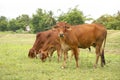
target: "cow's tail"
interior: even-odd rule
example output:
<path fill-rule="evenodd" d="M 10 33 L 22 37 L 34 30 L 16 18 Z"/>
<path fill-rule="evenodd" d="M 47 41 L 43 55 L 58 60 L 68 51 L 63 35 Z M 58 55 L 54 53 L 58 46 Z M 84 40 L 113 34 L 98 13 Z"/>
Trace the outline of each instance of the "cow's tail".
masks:
<path fill-rule="evenodd" d="M 106 42 L 106 39 L 107 35 L 105 35 L 105 38 L 102 45 L 101 54 L 101 58 L 103 65 L 107 64 L 105 63 L 104 50 Z"/>

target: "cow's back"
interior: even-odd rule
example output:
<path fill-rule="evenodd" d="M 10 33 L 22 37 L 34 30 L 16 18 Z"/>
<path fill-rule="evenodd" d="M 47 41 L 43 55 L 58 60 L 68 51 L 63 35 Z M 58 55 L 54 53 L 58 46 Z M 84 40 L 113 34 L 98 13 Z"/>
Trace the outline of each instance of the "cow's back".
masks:
<path fill-rule="evenodd" d="M 45 50 L 52 46 L 55 47 L 58 45 L 60 45 L 59 41 L 60 43 L 58 36 L 58 32 L 56 31 L 54 31 L 50 30 L 52 31 L 50 35 L 49 34 L 49 39 L 48 37 L 45 43 L 42 48 L 44 49 L 42 50 Z"/>
<path fill-rule="evenodd" d="M 32 48 L 34 48 L 37 52 L 41 47 L 42 49 L 42 47 L 45 42 L 52 34 L 52 30 L 47 30 L 49 31 L 45 31 L 37 33 L 36 38 L 36 39 Z"/>
<path fill-rule="evenodd" d="M 89 48 L 89 47 L 97 42 L 97 40 L 100 41 L 100 40 L 103 41 L 107 33 L 107 32 L 104 26 L 103 26 L 99 24 L 85 24 L 81 25 L 78 25 L 73 27 L 73 30 L 79 43 L 78 42 L 79 47 L 84 48 Z"/>

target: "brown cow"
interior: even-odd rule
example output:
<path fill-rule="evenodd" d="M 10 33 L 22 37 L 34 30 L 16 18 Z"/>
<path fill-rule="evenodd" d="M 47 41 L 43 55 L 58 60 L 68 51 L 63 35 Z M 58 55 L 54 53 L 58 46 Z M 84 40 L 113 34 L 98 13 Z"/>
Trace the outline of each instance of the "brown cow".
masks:
<path fill-rule="evenodd" d="M 33 46 L 29 51 L 29 52 L 28 56 L 32 58 L 37 57 L 39 57 L 42 61 L 46 61 L 44 60 L 48 57 L 51 57 L 54 51 L 57 50 L 58 57 L 58 61 L 59 61 L 61 52 L 61 46 L 58 39 L 59 39 L 58 36 L 58 32 L 57 31 L 49 30 L 48 31 L 40 32 L 36 35 L 36 39 L 34 45 Z"/>
<path fill-rule="evenodd" d="M 96 61 L 94 65 L 94 67 L 96 67 L 98 62 L 99 56 L 101 56 L 101 66 L 105 65 L 104 53 L 104 49 L 106 40 L 107 32 L 106 28 L 103 25 L 99 24 L 87 24 L 72 26 L 64 22 L 61 22 L 57 23 L 54 27 L 55 29 L 59 31 L 59 36 L 61 44 L 62 50 L 63 48 L 65 52 L 63 53 L 66 54 L 66 49 L 70 48 L 73 51 L 76 62 L 76 67 L 80 66 L 78 64 L 78 55 L 79 57 L 78 47 L 79 45 L 79 48 L 90 48 L 90 46 L 92 46 L 96 48 Z M 63 68 L 65 67 L 66 63 L 66 55 L 64 55 L 64 59 Z"/>
<path fill-rule="evenodd" d="M 28 57 L 33 58 L 35 58 L 38 53 L 38 52 L 42 47 L 43 45 L 50 36 L 53 35 L 53 31 L 51 30 L 47 30 L 49 31 L 40 32 L 36 35 L 36 39 L 33 46 L 29 51 Z"/>
<path fill-rule="evenodd" d="M 58 37 L 58 32 L 53 31 L 53 33 L 49 38 L 48 40 L 47 38 L 47 40 L 43 46 L 39 51 L 40 55 L 41 53 L 40 57 L 42 60 L 43 62 L 47 57 L 51 58 L 52 55 L 55 50 L 57 50 L 58 58 L 58 62 L 60 60 L 61 52 L 61 48 L 60 41 Z"/>

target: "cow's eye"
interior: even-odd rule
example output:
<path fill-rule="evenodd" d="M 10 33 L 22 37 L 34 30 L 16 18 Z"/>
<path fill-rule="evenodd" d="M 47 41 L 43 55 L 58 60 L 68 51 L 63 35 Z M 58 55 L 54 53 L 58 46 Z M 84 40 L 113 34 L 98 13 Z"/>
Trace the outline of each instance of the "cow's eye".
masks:
<path fill-rule="evenodd" d="M 66 26 L 66 29 L 69 29 L 71 27 Z"/>
<path fill-rule="evenodd" d="M 54 26 L 54 28 L 58 28 L 58 26 Z"/>

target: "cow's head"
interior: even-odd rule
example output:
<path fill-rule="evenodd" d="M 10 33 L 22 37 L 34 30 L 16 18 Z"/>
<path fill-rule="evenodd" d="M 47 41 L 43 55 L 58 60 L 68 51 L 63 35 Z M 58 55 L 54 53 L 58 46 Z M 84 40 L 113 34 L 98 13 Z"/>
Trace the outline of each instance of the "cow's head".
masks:
<path fill-rule="evenodd" d="M 45 50 L 41 49 L 39 51 L 39 57 L 43 62 L 47 59 L 45 58 L 51 57 L 53 53 L 55 50 L 55 48 L 51 46 L 49 48 Z"/>
<path fill-rule="evenodd" d="M 64 22 L 58 22 L 53 28 L 59 32 L 58 35 L 60 38 L 63 38 L 66 32 L 71 31 L 72 30 L 70 25 L 68 23 Z"/>
<path fill-rule="evenodd" d="M 41 49 L 39 51 L 39 58 L 44 62 L 48 56 L 48 51 L 45 51 Z"/>
<path fill-rule="evenodd" d="M 36 56 L 36 52 L 35 49 L 30 49 L 28 55 L 28 57 L 33 58 L 37 57 Z"/>

